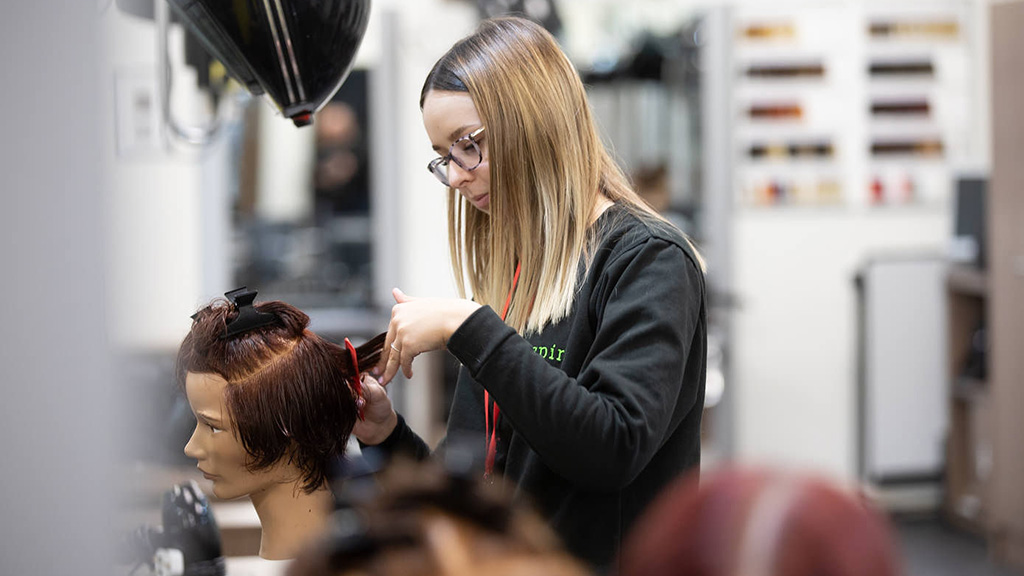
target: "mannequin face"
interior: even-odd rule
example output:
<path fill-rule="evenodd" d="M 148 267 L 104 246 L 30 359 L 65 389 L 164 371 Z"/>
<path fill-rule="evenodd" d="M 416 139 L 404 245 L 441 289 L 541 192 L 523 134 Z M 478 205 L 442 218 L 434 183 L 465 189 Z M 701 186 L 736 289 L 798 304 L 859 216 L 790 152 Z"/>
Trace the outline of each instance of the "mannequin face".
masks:
<path fill-rule="evenodd" d="M 447 155 L 454 141 L 483 126 L 471 97 L 465 92 L 429 91 L 424 100 L 422 112 L 425 128 L 433 149 L 440 156 Z M 485 132 L 479 143 L 483 156 L 482 162 L 472 171 L 464 170 L 454 162 L 449 162 L 448 180 L 474 207 L 489 214 L 490 196 L 489 164 L 487 150 L 487 137 Z"/>
<path fill-rule="evenodd" d="M 229 499 L 258 494 L 278 484 L 295 482 L 298 477 L 297 471 L 283 463 L 279 463 L 267 469 L 251 471 L 246 468 L 246 464 L 251 459 L 234 433 L 234 425 L 227 410 L 224 398 L 227 382 L 217 374 L 188 372 L 185 381 L 186 394 L 191 408 L 197 419 L 197 425 L 184 450 L 187 456 L 197 460 L 197 466 L 206 478 L 213 482 L 213 492 L 218 498 Z"/>

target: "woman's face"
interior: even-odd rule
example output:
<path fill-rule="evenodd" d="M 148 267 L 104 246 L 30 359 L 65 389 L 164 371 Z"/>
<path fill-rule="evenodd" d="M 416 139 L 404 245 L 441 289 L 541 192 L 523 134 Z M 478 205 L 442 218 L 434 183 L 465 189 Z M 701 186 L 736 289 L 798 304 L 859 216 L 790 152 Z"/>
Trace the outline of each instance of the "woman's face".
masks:
<path fill-rule="evenodd" d="M 296 480 L 294 472 L 285 465 L 280 463 L 266 469 L 251 471 L 245 467 L 251 458 L 233 432 L 234 426 L 224 402 L 227 382 L 217 374 L 188 372 L 185 381 L 186 394 L 191 408 L 197 419 L 196 427 L 184 450 L 187 456 L 197 460 L 197 466 L 206 478 L 213 482 L 213 493 L 220 499 L 231 499 L 260 493 L 274 485 Z"/>
<path fill-rule="evenodd" d="M 466 92 L 430 91 L 424 100 L 422 112 L 425 128 L 433 149 L 441 157 L 448 155 L 452 142 L 483 126 L 471 97 Z M 483 156 L 482 162 L 472 171 L 465 170 L 452 161 L 448 165 L 448 178 L 453 188 L 457 189 L 464 198 L 479 210 L 489 214 L 490 194 L 489 165 L 486 142 L 486 131 L 478 140 Z"/>

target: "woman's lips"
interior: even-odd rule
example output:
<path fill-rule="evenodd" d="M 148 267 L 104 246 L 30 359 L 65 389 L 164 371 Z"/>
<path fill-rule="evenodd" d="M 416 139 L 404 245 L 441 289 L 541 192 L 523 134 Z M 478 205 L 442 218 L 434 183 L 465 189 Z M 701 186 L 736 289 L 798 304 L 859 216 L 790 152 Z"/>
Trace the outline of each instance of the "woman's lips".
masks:
<path fill-rule="evenodd" d="M 470 202 L 479 209 L 486 209 L 489 205 L 489 193 L 486 193 L 479 196 L 470 199 Z"/>

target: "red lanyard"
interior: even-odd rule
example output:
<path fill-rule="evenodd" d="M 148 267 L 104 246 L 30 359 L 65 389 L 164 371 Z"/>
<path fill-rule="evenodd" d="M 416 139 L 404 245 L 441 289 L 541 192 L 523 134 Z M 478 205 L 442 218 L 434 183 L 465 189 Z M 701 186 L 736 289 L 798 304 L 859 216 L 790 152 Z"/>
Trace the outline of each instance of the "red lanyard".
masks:
<path fill-rule="evenodd" d="M 490 478 L 492 474 L 496 456 L 497 440 L 497 422 L 500 412 L 500 410 L 496 402 L 491 402 L 489 394 L 485 388 L 484 395 L 485 423 L 485 438 L 487 442 L 487 449 L 484 478 Z M 517 262 L 517 266 L 514 275 L 513 282 L 507 297 L 501 316 L 503 321 L 506 319 L 512 296 L 516 288 L 520 272 L 520 263 Z M 491 410 L 487 409 L 491 406 Z"/>

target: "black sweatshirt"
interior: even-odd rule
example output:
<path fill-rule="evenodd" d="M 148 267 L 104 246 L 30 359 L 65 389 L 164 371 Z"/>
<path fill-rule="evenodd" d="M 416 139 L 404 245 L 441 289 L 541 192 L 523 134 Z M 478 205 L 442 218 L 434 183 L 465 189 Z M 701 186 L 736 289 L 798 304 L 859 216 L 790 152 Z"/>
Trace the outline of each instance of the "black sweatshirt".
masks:
<path fill-rule="evenodd" d="M 664 486 L 681 473 L 699 467 L 701 418 L 705 392 L 706 332 L 705 278 L 690 247 L 675 228 L 651 218 L 638 217 L 617 204 L 605 212 L 597 223 L 603 235 L 590 270 L 567 318 L 524 340 L 489 307 L 478 308 L 451 336 L 447 349 L 462 363 L 447 429 L 449 437 L 473 434 L 485 443 L 484 386 L 500 407 L 496 469 L 513 485 L 517 496 L 526 496 L 552 524 L 571 552 L 600 568 L 608 568 L 633 522 Z M 422 458 L 429 454 L 426 445 L 400 418 L 398 427 L 380 447 L 385 451 L 406 451 Z"/>

